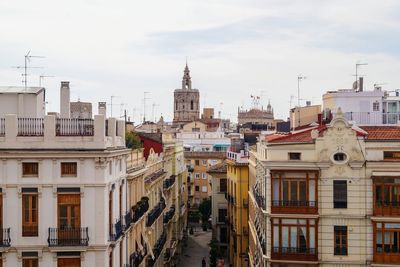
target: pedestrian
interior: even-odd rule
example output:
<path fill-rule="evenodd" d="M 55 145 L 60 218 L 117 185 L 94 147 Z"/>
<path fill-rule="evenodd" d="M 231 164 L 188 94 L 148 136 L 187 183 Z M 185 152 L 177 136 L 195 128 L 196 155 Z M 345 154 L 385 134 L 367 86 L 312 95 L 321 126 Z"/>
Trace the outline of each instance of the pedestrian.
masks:
<path fill-rule="evenodd" d="M 203 257 L 202 262 L 202 267 L 206 267 L 206 262 L 205 257 Z"/>

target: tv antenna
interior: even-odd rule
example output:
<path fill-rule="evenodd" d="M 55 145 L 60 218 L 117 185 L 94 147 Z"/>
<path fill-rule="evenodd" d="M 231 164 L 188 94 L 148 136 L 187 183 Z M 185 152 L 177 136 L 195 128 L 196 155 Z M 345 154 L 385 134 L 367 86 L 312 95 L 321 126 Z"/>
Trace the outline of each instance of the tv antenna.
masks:
<path fill-rule="evenodd" d="M 356 66 L 356 70 L 355 74 L 356 82 L 358 82 L 358 69 L 359 67 L 364 65 L 368 65 L 368 63 L 357 63 L 355 64 Z"/>
<path fill-rule="evenodd" d="M 42 67 L 32 67 L 28 66 L 29 61 L 30 63 L 31 58 L 46 58 L 43 56 L 33 55 L 29 54 L 31 53 L 31 51 L 27 51 L 29 52 L 24 56 L 24 66 L 17 66 L 14 68 L 20 69 L 24 69 L 24 73 L 21 75 L 25 78 L 22 81 L 24 85 L 25 91 L 27 87 L 27 75 L 28 77 L 27 69 L 38 68 L 44 68 Z"/>
<path fill-rule="evenodd" d="M 50 76 L 42 74 L 42 75 L 39 76 L 39 87 L 42 87 L 42 82 L 44 78 L 56 77 L 54 76 Z"/>
<path fill-rule="evenodd" d="M 146 100 L 148 100 L 151 98 L 148 98 L 145 96 L 151 92 L 145 91 L 144 90 L 143 105 L 143 110 L 144 108 L 143 117 L 143 122 L 147 121 L 146 120 Z"/>
<path fill-rule="evenodd" d="M 155 108 L 159 106 L 159 104 L 153 103 L 152 106 L 152 120 L 153 118 L 155 123 L 156 122 L 155 113 Z"/>
<path fill-rule="evenodd" d="M 308 77 L 301 75 L 303 74 L 299 74 L 297 78 L 298 99 L 298 106 L 300 107 L 300 83 L 301 81 L 306 79 Z"/>

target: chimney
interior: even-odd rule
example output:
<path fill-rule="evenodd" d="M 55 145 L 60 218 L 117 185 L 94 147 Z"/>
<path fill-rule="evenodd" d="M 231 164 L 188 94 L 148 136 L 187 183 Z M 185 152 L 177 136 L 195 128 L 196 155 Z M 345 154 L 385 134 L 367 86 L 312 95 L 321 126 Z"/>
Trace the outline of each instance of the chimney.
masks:
<path fill-rule="evenodd" d="M 98 114 L 100 115 L 104 115 L 106 118 L 106 102 L 98 102 Z"/>
<path fill-rule="evenodd" d="M 306 106 L 311 106 L 311 101 L 306 101 Z"/>
<path fill-rule="evenodd" d="M 359 84 L 358 88 L 361 93 L 363 90 L 363 77 L 359 77 Z"/>
<path fill-rule="evenodd" d="M 60 95 L 60 118 L 70 118 L 70 90 L 69 81 L 63 81 L 61 82 Z"/>

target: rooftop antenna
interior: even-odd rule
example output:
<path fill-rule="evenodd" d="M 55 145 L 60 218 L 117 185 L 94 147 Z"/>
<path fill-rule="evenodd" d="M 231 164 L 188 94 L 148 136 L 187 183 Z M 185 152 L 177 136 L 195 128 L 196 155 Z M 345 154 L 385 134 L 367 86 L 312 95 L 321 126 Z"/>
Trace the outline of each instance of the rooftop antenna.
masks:
<path fill-rule="evenodd" d="M 39 76 L 39 87 L 42 87 L 42 82 L 44 78 L 56 77 L 54 76 L 50 76 L 42 74 L 42 75 Z"/>
<path fill-rule="evenodd" d="M 155 111 L 155 107 L 159 106 L 159 104 L 153 103 L 152 106 L 152 120 L 153 118 L 155 123 L 156 122 Z"/>
<path fill-rule="evenodd" d="M 298 106 L 300 107 L 300 83 L 301 81 L 306 79 L 308 77 L 301 75 L 303 74 L 299 74 L 297 78 L 298 99 Z"/>
<path fill-rule="evenodd" d="M 358 69 L 359 67 L 364 65 L 368 65 L 368 63 L 356 63 L 356 69 L 355 76 L 356 80 L 355 78 L 356 84 L 358 81 Z M 358 84 L 357 87 L 358 89 Z"/>
<path fill-rule="evenodd" d="M 110 110 L 111 110 L 110 113 L 110 117 L 114 116 L 113 115 L 113 99 L 117 97 L 118 97 L 120 96 L 111 95 Z"/>
<path fill-rule="evenodd" d="M 260 101 L 260 96 L 251 95 L 252 101 L 252 108 L 254 109 L 258 109 Z"/>
<path fill-rule="evenodd" d="M 24 69 L 24 73 L 21 75 L 24 77 L 22 81 L 24 85 L 24 89 L 26 90 L 27 86 L 27 75 L 28 77 L 27 69 L 30 68 L 44 68 L 42 67 L 29 67 L 28 64 L 29 63 L 31 58 L 44 58 L 44 56 L 32 55 L 30 53 L 31 51 L 29 50 L 27 54 L 24 57 L 24 66 L 17 66 L 14 68 L 23 69 Z"/>
<path fill-rule="evenodd" d="M 146 91 L 144 92 L 143 103 L 143 110 L 144 108 L 143 117 L 143 122 L 145 122 L 146 118 L 146 100 L 148 100 L 151 98 L 148 98 L 145 96 L 151 92 Z"/>

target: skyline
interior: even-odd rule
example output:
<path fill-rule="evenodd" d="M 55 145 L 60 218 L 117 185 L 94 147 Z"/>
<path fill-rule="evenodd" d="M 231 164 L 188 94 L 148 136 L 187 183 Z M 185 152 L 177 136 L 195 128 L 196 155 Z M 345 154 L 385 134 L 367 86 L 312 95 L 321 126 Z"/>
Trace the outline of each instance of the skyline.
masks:
<path fill-rule="evenodd" d="M 399 42 L 400 22 L 396 14 L 400 9 L 400 2 L 387 1 L 378 4 L 374 1 L 342 1 L 322 4 L 318 1 L 217 1 L 203 1 L 199 3 L 192 1 L 156 1 L 149 3 L 122 1 L 117 5 L 104 1 L 71 1 L 67 3 L 55 3 L 46 0 L 33 3 L 6 1 L 0 2 L 0 32 L 2 36 L 0 74 L 1 85 L 22 85 L 20 71 L 10 67 L 23 64 L 24 56 L 30 49 L 34 55 L 43 55 L 45 59 L 32 59 L 31 66 L 43 66 L 43 69 L 32 69 L 28 85 L 37 85 L 41 74 L 56 76 L 42 80 L 47 90 L 48 111 L 58 110 L 60 80 L 71 81 L 71 99 L 95 103 L 105 100 L 109 105 L 111 95 L 120 96 L 114 99 L 114 114 L 120 114 L 119 102 L 127 103 L 128 115 L 136 108 L 135 122 L 143 111 L 143 92 L 148 91 L 147 117 L 152 114 L 152 103 L 157 104 L 156 110 L 157 118 L 162 113 L 167 121 L 171 121 L 173 112 L 173 90 L 180 87 L 187 56 L 194 88 L 200 89 L 200 106 L 214 107 L 216 115 L 222 103 L 222 116 L 236 120 L 238 105 L 249 109 L 251 102 L 250 95 L 259 95 L 265 108 L 270 98 L 276 118 L 286 119 L 289 109 L 290 95 L 297 96 L 297 76 L 301 74 L 308 77 L 301 85 L 301 97 L 320 105 L 322 94 L 328 90 L 351 87 L 356 62 L 369 63 L 360 69 L 360 73 L 365 75 L 365 88 L 371 90 L 374 83 L 385 83 L 382 89 L 393 90 L 400 87 L 400 78 L 396 75 L 400 65 L 398 46 Z M 92 110 L 98 111 L 95 104 Z M 294 97 L 293 104 L 298 102 Z"/>

